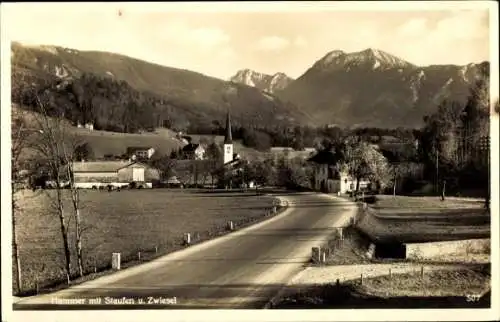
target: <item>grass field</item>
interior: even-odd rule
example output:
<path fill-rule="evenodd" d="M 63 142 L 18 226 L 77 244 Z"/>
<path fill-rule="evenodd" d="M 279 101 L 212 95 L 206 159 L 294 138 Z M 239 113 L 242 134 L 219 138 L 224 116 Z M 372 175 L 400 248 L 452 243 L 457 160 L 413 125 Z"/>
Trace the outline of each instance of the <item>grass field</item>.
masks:
<path fill-rule="evenodd" d="M 156 153 L 163 155 L 169 155 L 172 150 L 176 150 L 183 146 L 181 142 L 172 137 L 171 132 L 165 129 L 158 129 L 156 133 L 145 133 L 139 134 L 123 133 L 119 133 L 103 131 L 90 131 L 85 129 L 73 128 L 71 129 L 77 137 L 84 142 L 87 142 L 91 146 L 96 158 L 102 158 L 105 154 L 116 155 L 121 155 L 127 152 L 127 148 L 136 146 L 149 147 L 153 147 Z"/>
<path fill-rule="evenodd" d="M 237 228 L 263 218 L 272 205 L 272 197 L 262 195 L 257 197 L 254 192 L 242 193 L 238 192 L 218 193 L 189 190 L 152 189 L 154 190 L 126 190 L 119 192 L 81 190 L 82 218 L 85 231 L 83 235 L 84 255 L 84 268 L 87 273 L 93 273 L 95 268 L 99 271 L 109 269 L 112 252 L 121 252 L 122 262 L 136 261 L 139 251 L 143 260 L 155 257 L 183 247 L 183 233 L 191 233 L 193 243 L 219 235 L 224 231 L 229 220 L 233 221 Z M 30 191 L 24 191 L 20 199 L 21 213 L 16 216 L 23 278 L 23 291 L 28 292 L 34 290 L 38 279 L 39 287 L 48 287 L 64 281 L 62 244 L 57 213 L 51 211 L 51 199 L 46 191 L 36 194 Z M 74 242 L 74 220 L 70 224 L 70 240 Z M 68 198 L 66 205 L 68 215 L 72 212 Z M 73 253 L 72 260 L 73 264 L 77 261 Z"/>
<path fill-rule="evenodd" d="M 376 204 L 370 204 L 366 212 L 370 216 L 364 216 L 358 225 L 363 231 L 379 240 L 406 242 L 420 242 L 444 240 L 451 240 L 477 238 L 490 238 L 490 212 L 484 208 L 484 200 L 480 199 L 448 197 L 444 202 L 438 197 L 377 196 Z"/>
<path fill-rule="evenodd" d="M 486 265 L 467 269 L 450 269 L 436 270 L 425 273 L 422 279 L 420 272 L 412 273 L 388 275 L 368 278 L 364 278 L 362 286 L 359 279 L 347 281 L 338 285 L 332 283 L 321 285 L 312 285 L 292 286 L 287 289 L 284 296 L 272 307 L 276 309 L 329 309 L 338 308 L 345 309 L 368 308 L 372 309 L 381 308 L 399 309 L 408 308 L 486 308 L 491 306 L 490 279 L 490 267 Z"/>
<path fill-rule="evenodd" d="M 422 278 L 419 272 L 389 275 L 364 279 L 363 285 L 360 285 L 359 280 L 349 282 L 356 286 L 357 291 L 364 294 L 383 297 L 427 296 L 460 296 L 464 297 L 468 294 L 483 294 L 489 290 L 490 286 L 490 275 L 489 268 L 485 268 L 456 270 L 441 270 L 426 272 Z"/>

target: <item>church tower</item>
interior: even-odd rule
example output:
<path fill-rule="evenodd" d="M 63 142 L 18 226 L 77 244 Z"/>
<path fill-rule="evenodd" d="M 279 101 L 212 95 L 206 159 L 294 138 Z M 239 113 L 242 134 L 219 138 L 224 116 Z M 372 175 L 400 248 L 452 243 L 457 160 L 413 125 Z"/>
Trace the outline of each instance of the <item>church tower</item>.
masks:
<path fill-rule="evenodd" d="M 228 164 L 227 163 L 232 161 L 233 159 L 233 153 L 232 134 L 230 116 L 229 112 L 228 110 L 226 121 L 226 131 L 224 143 L 224 164 Z"/>

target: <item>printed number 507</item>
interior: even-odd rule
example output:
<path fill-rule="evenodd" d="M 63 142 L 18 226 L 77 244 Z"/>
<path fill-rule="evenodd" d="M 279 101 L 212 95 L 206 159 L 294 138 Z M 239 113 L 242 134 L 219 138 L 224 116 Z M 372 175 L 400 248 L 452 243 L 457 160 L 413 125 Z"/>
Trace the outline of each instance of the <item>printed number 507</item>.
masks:
<path fill-rule="evenodd" d="M 481 296 L 478 294 L 467 294 L 466 297 L 466 301 L 469 302 L 475 302 L 479 301 Z"/>

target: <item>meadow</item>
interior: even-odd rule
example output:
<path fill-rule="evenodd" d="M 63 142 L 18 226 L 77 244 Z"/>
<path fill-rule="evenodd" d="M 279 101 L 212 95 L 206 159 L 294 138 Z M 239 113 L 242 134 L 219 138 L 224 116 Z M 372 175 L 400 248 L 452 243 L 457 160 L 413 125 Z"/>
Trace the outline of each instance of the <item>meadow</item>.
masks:
<path fill-rule="evenodd" d="M 142 252 L 140 261 L 148 260 L 185 247 L 183 243 L 184 233 L 191 233 L 192 244 L 209 239 L 226 232 L 228 221 L 232 221 L 237 229 L 265 217 L 272 206 L 273 197 L 263 195 L 258 196 L 253 192 L 227 192 L 192 190 L 150 189 L 146 190 L 124 190 L 116 192 L 81 190 L 81 213 L 84 230 L 83 237 L 84 269 L 87 274 L 109 270 L 112 252 L 121 252 L 122 268 L 138 262 L 138 252 Z M 66 280 L 63 270 L 64 257 L 58 216 L 52 207 L 54 191 L 46 190 L 36 192 L 24 191 L 18 196 L 21 212 L 16 214 L 18 240 L 21 262 L 23 281 L 21 294 L 33 293 L 38 284 L 40 289 L 53 287 Z M 72 210 L 68 191 L 66 191 L 65 207 L 67 216 L 71 216 Z M 75 234 L 74 220 L 70 220 L 70 244 L 74 246 Z M 76 255 L 72 254 L 73 277 L 76 277 Z"/>
<path fill-rule="evenodd" d="M 490 211 L 484 208 L 484 199 L 448 197 L 443 201 L 437 196 L 419 197 L 376 195 L 376 203 L 369 205 L 365 212 L 371 216 L 364 216 L 357 226 L 377 240 L 405 242 L 421 242 L 484 238 L 490 238 Z"/>

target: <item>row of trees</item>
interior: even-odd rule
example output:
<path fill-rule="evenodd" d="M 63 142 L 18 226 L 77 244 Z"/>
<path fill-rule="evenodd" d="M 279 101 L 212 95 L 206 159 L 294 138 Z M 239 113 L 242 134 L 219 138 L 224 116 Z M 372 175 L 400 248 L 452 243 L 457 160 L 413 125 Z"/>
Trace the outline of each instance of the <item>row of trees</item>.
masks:
<path fill-rule="evenodd" d="M 426 177 L 433 180 L 436 186 L 442 185 L 445 180 L 450 190 L 459 190 L 464 187 L 475 189 L 488 187 L 489 151 L 489 146 L 482 143 L 489 141 L 489 124 L 490 102 L 488 90 L 488 80 L 479 80 L 473 88 L 465 105 L 455 102 L 445 101 L 441 103 L 435 113 L 425 118 L 425 126 L 422 131 L 420 151 L 426 171 Z"/>

